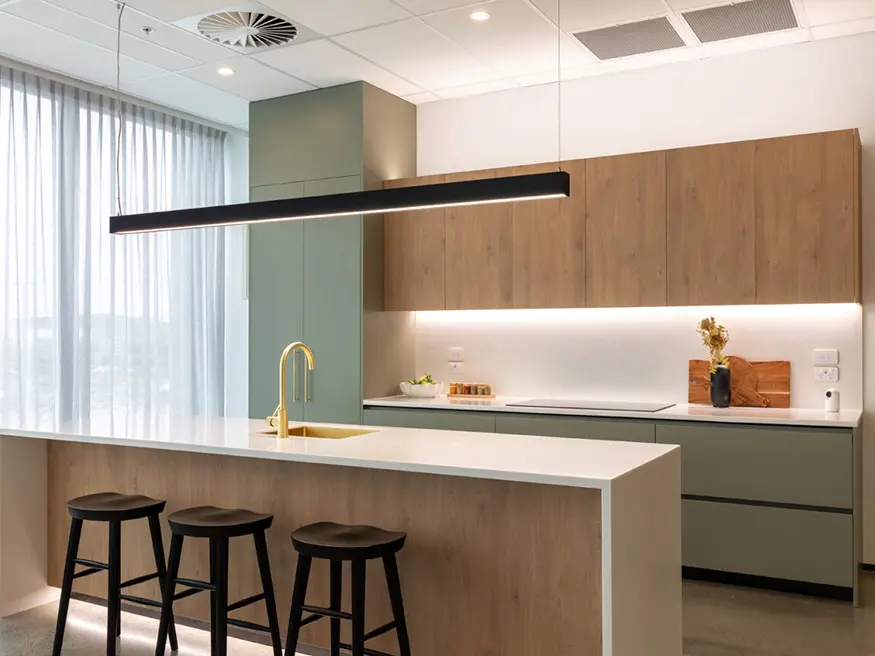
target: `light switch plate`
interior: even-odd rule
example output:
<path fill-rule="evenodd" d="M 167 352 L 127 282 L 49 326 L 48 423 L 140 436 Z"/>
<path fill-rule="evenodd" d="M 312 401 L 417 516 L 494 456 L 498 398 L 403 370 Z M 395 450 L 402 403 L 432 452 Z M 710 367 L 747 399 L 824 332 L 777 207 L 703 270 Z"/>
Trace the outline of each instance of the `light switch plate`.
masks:
<path fill-rule="evenodd" d="M 820 382 L 837 382 L 839 378 L 839 367 L 815 367 L 814 371 L 815 373 L 815 381 Z"/>
<path fill-rule="evenodd" d="M 452 347 L 448 349 L 448 361 L 453 362 L 460 363 L 465 361 L 465 352 L 464 348 L 460 347 Z"/>
<path fill-rule="evenodd" d="M 813 352 L 813 364 L 817 366 L 833 366 L 839 364 L 839 353 L 837 349 L 815 349 Z"/>

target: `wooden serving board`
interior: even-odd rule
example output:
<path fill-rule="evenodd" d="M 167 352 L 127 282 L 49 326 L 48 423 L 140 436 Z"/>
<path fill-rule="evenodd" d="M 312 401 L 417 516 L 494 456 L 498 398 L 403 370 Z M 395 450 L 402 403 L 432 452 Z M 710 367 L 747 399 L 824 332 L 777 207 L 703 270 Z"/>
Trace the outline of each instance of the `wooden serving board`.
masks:
<path fill-rule="evenodd" d="M 790 375 L 791 367 L 789 361 L 749 361 L 737 356 L 729 356 L 732 393 L 731 406 L 789 408 L 791 391 L 790 384 Z M 709 361 L 705 360 L 689 360 L 689 380 L 688 403 L 711 405 Z"/>

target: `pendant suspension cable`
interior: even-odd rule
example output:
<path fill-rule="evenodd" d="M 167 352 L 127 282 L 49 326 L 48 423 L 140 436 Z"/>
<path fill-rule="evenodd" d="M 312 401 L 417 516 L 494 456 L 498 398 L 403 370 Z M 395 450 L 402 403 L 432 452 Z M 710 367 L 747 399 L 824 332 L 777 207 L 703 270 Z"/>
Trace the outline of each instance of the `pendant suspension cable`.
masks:
<path fill-rule="evenodd" d="M 117 8 L 118 12 L 117 19 L 116 79 L 116 119 L 118 123 L 117 131 L 115 168 L 117 203 L 118 215 L 123 215 L 121 195 L 121 172 L 120 168 L 121 158 L 121 144 L 123 125 L 123 117 L 120 82 L 121 72 L 121 46 L 122 18 L 127 2 L 117 2 Z"/>
<path fill-rule="evenodd" d="M 562 4 L 563 0 L 557 0 L 557 168 L 562 171 L 562 157 L 561 146 L 562 124 Z"/>

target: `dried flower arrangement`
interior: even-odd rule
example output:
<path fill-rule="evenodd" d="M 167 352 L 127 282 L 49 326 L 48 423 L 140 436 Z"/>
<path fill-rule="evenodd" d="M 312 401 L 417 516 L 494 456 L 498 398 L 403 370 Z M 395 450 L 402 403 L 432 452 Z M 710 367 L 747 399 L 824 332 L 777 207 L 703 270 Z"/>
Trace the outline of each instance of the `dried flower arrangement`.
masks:
<path fill-rule="evenodd" d="M 701 320 L 698 325 L 697 330 L 701 336 L 703 344 L 708 347 L 710 354 L 710 369 L 711 373 L 715 372 L 718 366 L 723 365 L 728 366 L 729 362 L 728 358 L 722 353 L 729 340 L 729 335 L 727 329 L 722 325 L 717 324 L 713 317 L 709 317 Z"/>

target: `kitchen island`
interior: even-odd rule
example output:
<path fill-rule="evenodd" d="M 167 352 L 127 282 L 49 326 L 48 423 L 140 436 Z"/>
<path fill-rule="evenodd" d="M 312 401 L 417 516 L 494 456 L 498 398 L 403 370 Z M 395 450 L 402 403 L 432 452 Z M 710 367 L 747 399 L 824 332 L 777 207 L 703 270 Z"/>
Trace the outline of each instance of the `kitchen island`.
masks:
<path fill-rule="evenodd" d="M 268 540 L 281 617 L 287 613 L 296 560 L 288 534 L 299 525 L 317 521 L 370 524 L 410 534 L 399 560 L 413 650 L 422 656 L 443 656 L 447 654 L 673 656 L 681 655 L 680 452 L 676 446 L 412 429 L 362 427 L 363 434 L 342 439 L 292 437 L 284 441 L 265 434 L 263 421 L 184 419 L 155 424 L 70 426 L 9 426 L 0 428 L 0 611 L 6 615 L 47 600 L 46 586 L 59 586 L 69 521 L 65 505 L 68 498 L 100 491 L 138 493 L 168 500 L 167 512 L 198 504 L 248 508 L 276 515 Z M 123 580 L 149 572 L 152 554 L 144 521 L 123 527 Z M 258 576 L 250 543 L 241 540 L 231 548 L 231 595 L 239 599 L 258 590 Z M 387 621 L 389 605 L 379 564 L 368 573 L 368 627 Z M 205 579 L 208 571 L 206 544 L 191 544 L 182 561 L 182 576 Z M 105 528 L 85 525 L 80 553 L 83 558 L 105 559 Z M 207 599 L 195 597 L 177 603 L 179 616 L 208 619 Z M 314 566 L 309 603 L 327 602 L 327 571 Z M 77 581 L 76 592 L 104 598 L 105 582 L 98 576 Z M 327 646 L 327 627 L 316 623 L 302 631 L 302 642 Z M 373 640 L 373 648 L 395 653 L 392 634 Z M 257 605 L 239 613 L 241 620 L 264 621 Z M 158 599 L 154 581 L 136 592 Z"/>

